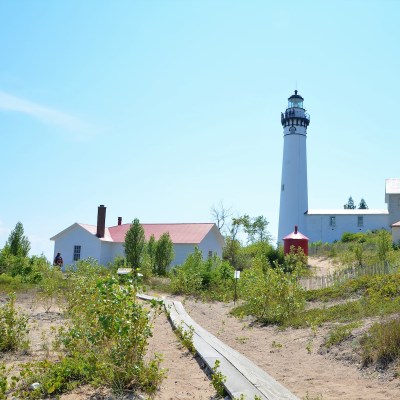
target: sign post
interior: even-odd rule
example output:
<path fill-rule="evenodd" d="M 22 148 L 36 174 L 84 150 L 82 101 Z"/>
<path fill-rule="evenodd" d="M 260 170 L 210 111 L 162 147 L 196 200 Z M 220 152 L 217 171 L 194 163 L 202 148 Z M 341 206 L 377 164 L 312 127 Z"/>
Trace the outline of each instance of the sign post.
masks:
<path fill-rule="evenodd" d="M 236 270 L 234 273 L 235 283 L 234 300 L 234 305 L 235 305 L 237 298 L 237 282 L 240 277 L 240 271 Z"/>

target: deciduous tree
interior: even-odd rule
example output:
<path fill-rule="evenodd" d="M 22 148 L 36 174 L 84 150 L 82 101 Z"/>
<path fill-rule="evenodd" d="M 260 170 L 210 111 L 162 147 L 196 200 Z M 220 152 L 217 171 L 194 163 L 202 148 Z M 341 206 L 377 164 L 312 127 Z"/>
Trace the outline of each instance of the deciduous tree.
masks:
<path fill-rule="evenodd" d="M 156 269 L 156 251 L 157 243 L 153 234 L 151 236 L 147 244 L 147 249 L 148 259 L 150 263 L 151 270 L 153 274 L 156 274 L 157 270 Z"/>
<path fill-rule="evenodd" d="M 229 208 L 225 208 L 222 202 L 221 202 L 216 206 L 212 206 L 210 210 L 212 216 L 215 221 L 217 226 L 221 233 L 224 231 L 224 227 L 226 228 L 227 223 L 227 219 L 231 216 L 231 209 Z"/>
<path fill-rule="evenodd" d="M 162 276 L 166 275 L 167 269 L 173 260 L 174 258 L 174 253 L 173 244 L 171 240 L 168 232 L 162 234 L 157 242 L 156 246 L 155 257 L 155 262 L 157 274 Z"/>
<path fill-rule="evenodd" d="M 138 219 L 134 219 L 134 220 L 130 228 L 127 232 L 125 238 L 124 249 L 128 265 L 135 269 L 140 267 L 145 250 L 146 243 L 144 230 L 140 223 Z"/>

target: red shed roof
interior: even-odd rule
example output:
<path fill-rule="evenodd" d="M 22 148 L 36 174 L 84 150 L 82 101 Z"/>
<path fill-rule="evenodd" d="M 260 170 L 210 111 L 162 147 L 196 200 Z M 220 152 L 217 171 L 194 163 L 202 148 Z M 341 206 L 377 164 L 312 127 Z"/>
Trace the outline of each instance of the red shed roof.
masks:
<path fill-rule="evenodd" d="M 199 244 L 213 227 L 215 223 L 180 223 L 176 224 L 141 224 L 144 230 L 147 242 L 153 234 L 156 240 L 158 240 L 162 234 L 168 232 L 170 236 L 171 240 L 174 244 Z M 127 232 L 131 226 L 131 224 L 124 224 L 115 226 L 105 229 L 105 236 L 103 240 L 121 243 L 123 243 Z M 78 224 L 93 234 L 96 234 L 96 225 Z"/>
<path fill-rule="evenodd" d="M 304 239 L 308 241 L 310 239 L 298 231 L 296 231 L 296 230 L 291 233 L 283 238 L 283 240 L 290 239 L 300 240 L 304 240 Z"/>

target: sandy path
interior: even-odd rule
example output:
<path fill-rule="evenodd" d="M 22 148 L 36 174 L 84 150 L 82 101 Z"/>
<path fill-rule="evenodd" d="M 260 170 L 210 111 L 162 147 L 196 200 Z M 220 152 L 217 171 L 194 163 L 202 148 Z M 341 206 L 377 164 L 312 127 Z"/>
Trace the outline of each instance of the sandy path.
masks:
<path fill-rule="evenodd" d="M 280 331 L 274 327 L 249 326 L 250 320 L 242 321 L 228 315 L 229 311 L 233 305 L 218 303 L 202 303 L 187 299 L 184 304 L 187 311 L 195 321 L 233 348 L 245 355 L 300 398 L 307 396 L 314 399 L 321 395 L 323 400 L 353 400 L 364 399 L 384 400 L 400 398 L 400 379 L 383 382 L 372 376 L 364 376 L 359 370 L 357 365 L 347 365 L 334 359 L 318 354 L 318 350 L 329 328 L 319 328 L 315 333 L 310 329 L 291 329 Z"/>
<path fill-rule="evenodd" d="M 167 376 L 162 383 L 161 387 L 155 398 L 158 400 L 187 400 L 191 399 L 208 400 L 213 398 L 216 393 L 205 373 L 201 369 L 195 358 L 180 344 L 168 321 L 164 313 L 156 318 L 154 325 L 154 334 L 149 343 L 149 353 L 159 353 L 163 354 L 163 360 L 162 367 L 167 369 Z"/>

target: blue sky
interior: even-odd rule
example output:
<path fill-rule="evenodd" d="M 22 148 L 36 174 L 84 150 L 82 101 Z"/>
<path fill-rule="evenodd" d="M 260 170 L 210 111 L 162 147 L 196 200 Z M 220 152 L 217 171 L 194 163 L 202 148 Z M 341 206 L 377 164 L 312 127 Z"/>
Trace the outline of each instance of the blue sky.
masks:
<path fill-rule="evenodd" d="M 400 138 L 397 120 L 400 110 L 400 24 L 400 1 L 206 1 L 148 1 L 0 0 L 0 158 L 1 166 L 0 249 L 17 222 L 21 221 L 32 244 L 32 253 L 53 257 L 53 244 L 49 238 L 75 222 L 96 224 L 98 204 L 107 206 L 107 226 L 116 225 L 118 215 L 127 223 L 138 217 L 141 222 L 207 222 L 211 220 L 210 207 L 221 202 L 236 214 L 264 215 L 270 223 L 269 228 L 273 236 L 277 236 L 283 139 L 279 113 L 285 110 L 288 98 L 297 87 L 311 116 L 307 142 L 309 208 L 341 208 L 351 194 L 357 205 L 363 196 L 370 208 L 384 208 L 384 184 L 386 178 L 400 177 L 397 161 Z"/>

